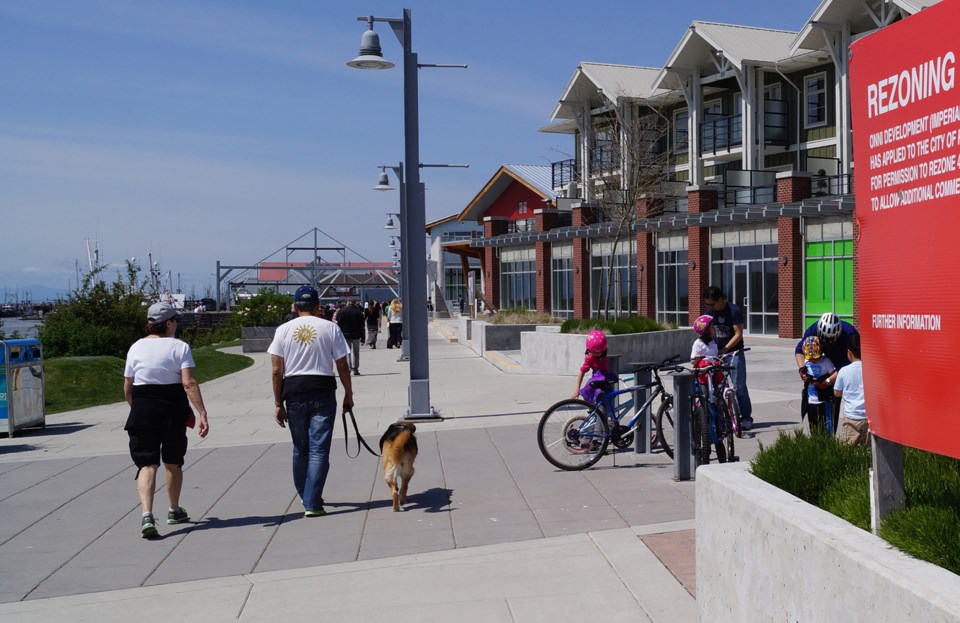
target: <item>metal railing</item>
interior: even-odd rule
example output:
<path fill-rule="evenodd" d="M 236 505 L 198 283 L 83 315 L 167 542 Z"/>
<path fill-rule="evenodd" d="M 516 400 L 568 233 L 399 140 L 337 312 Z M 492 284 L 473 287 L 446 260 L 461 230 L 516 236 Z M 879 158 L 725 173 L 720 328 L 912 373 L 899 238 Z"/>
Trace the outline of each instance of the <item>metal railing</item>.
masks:
<path fill-rule="evenodd" d="M 565 188 L 576 179 L 576 159 L 568 159 L 551 163 L 551 167 L 552 189 L 556 191 Z"/>
<path fill-rule="evenodd" d="M 853 174 L 842 174 L 834 175 L 816 174 L 812 176 L 811 185 L 811 192 L 813 197 L 845 195 L 853 193 Z"/>
<path fill-rule="evenodd" d="M 727 170 L 724 175 L 725 183 L 719 198 L 720 207 L 733 207 L 741 205 L 752 205 L 776 202 L 776 172 L 770 171 L 748 170 Z"/>
<path fill-rule="evenodd" d="M 700 128 L 701 151 L 713 153 L 722 150 L 728 150 L 732 147 L 741 145 L 743 140 L 742 119 L 741 115 L 729 116 L 722 116 L 705 114 L 706 121 L 700 123 Z"/>

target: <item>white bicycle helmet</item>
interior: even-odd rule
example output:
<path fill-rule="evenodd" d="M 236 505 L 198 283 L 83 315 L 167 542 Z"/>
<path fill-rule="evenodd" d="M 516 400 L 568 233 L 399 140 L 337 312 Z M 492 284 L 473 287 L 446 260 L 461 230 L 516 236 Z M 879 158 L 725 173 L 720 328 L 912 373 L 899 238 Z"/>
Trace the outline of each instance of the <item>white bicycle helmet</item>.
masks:
<path fill-rule="evenodd" d="M 841 322 L 837 315 L 828 311 L 822 315 L 818 321 L 817 326 L 817 335 L 823 342 L 830 343 L 836 340 L 841 335 Z"/>

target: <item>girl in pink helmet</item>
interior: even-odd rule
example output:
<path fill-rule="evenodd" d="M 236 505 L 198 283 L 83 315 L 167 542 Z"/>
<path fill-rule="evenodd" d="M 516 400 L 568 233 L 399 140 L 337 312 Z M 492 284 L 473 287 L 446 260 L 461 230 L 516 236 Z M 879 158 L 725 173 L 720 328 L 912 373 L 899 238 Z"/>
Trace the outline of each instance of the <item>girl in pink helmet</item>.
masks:
<path fill-rule="evenodd" d="M 576 385 L 577 389 L 572 398 L 579 397 L 592 404 L 596 404 L 605 389 L 611 388 L 610 382 L 616 381 L 616 376 L 609 371 L 609 362 L 607 356 L 607 342 L 605 334 L 599 330 L 592 330 L 587 334 L 585 357 L 580 369 Z M 581 388 L 584 377 L 588 371 L 593 371 L 586 385 Z"/>
<path fill-rule="evenodd" d="M 718 356 L 718 347 L 714 339 L 713 317 L 709 315 L 702 315 L 693 322 L 693 329 L 698 336 L 693 345 L 691 353 L 691 360 L 695 367 L 705 357 L 709 358 Z"/>

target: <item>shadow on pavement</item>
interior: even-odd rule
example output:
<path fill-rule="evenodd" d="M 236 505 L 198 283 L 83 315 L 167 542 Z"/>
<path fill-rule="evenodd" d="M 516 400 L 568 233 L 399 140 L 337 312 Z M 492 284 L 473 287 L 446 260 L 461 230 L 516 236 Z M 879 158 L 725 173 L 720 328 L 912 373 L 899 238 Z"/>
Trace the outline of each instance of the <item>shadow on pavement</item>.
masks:
<path fill-rule="evenodd" d="M 35 450 L 39 447 L 34 445 L 28 444 L 14 444 L 12 445 L 0 445 L 0 455 L 5 454 L 11 454 L 21 452 L 27 452 Z"/>
<path fill-rule="evenodd" d="M 36 428 L 26 429 L 22 432 L 28 436 L 31 434 L 46 436 L 53 436 L 64 435 L 74 433 L 91 427 L 93 425 L 72 422 L 47 425 L 45 428 Z M 18 435 L 22 434 L 18 432 Z"/>
<path fill-rule="evenodd" d="M 169 526 L 168 529 L 174 529 L 173 531 L 164 533 L 160 538 L 169 538 L 182 535 L 195 531 L 230 528 L 254 525 L 259 525 L 263 527 L 273 527 L 283 522 L 302 517 L 302 513 L 288 513 L 284 515 L 239 517 L 227 519 L 222 519 L 215 517 L 207 517 L 197 522 L 188 522 L 174 526 Z M 161 520 L 159 528 L 161 530 L 164 526 Z"/>

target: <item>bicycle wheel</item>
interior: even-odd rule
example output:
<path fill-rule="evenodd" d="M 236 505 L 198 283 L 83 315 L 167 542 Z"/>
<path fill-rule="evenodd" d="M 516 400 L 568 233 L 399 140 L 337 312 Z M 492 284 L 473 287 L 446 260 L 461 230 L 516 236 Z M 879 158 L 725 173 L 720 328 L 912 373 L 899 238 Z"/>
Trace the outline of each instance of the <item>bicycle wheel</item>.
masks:
<path fill-rule="evenodd" d="M 718 460 L 720 457 L 720 447 L 725 451 L 721 462 L 737 462 L 738 458 L 735 453 L 736 423 L 735 417 L 730 411 L 727 404 L 723 401 L 719 401 L 720 413 L 718 428 L 718 435 L 719 439 L 718 448 Z"/>
<path fill-rule="evenodd" d="M 709 416 L 707 405 L 703 399 L 693 399 L 694 403 L 692 407 L 691 412 L 693 419 L 693 435 L 694 455 L 696 467 L 709 463 L 709 459 L 711 451 L 711 440 Z"/>
<path fill-rule="evenodd" d="M 576 471 L 588 468 L 600 460 L 606 450 L 610 440 L 609 427 L 606 419 L 599 411 L 597 407 L 579 399 L 567 399 L 554 404 L 543 415 L 538 426 L 537 437 L 539 447 L 544 457 L 553 465 L 563 470 Z"/>
<path fill-rule="evenodd" d="M 726 443 L 728 438 L 732 440 L 733 435 L 729 427 L 729 415 L 725 403 L 721 400 L 717 400 L 712 406 L 715 417 L 713 421 L 716 442 L 714 445 L 716 452 L 716 456 L 718 463 L 723 463 L 727 462 L 728 455 Z"/>
<path fill-rule="evenodd" d="M 671 459 L 674 458 L 675 436 L 675 430 L 672 412 L 672 399 L 664 399 L 659 408 L 656 415 L 656 422 L 657 440 L 660 446 Z"/>
<path fill-rule="evenodd" d="M 738 402 L 734 390 L 727 388 L 723 395 L 729 412 L 732 429 L 736 437 L 742 437 L 742 432 L 740 424 L 741 416 Z"/>

